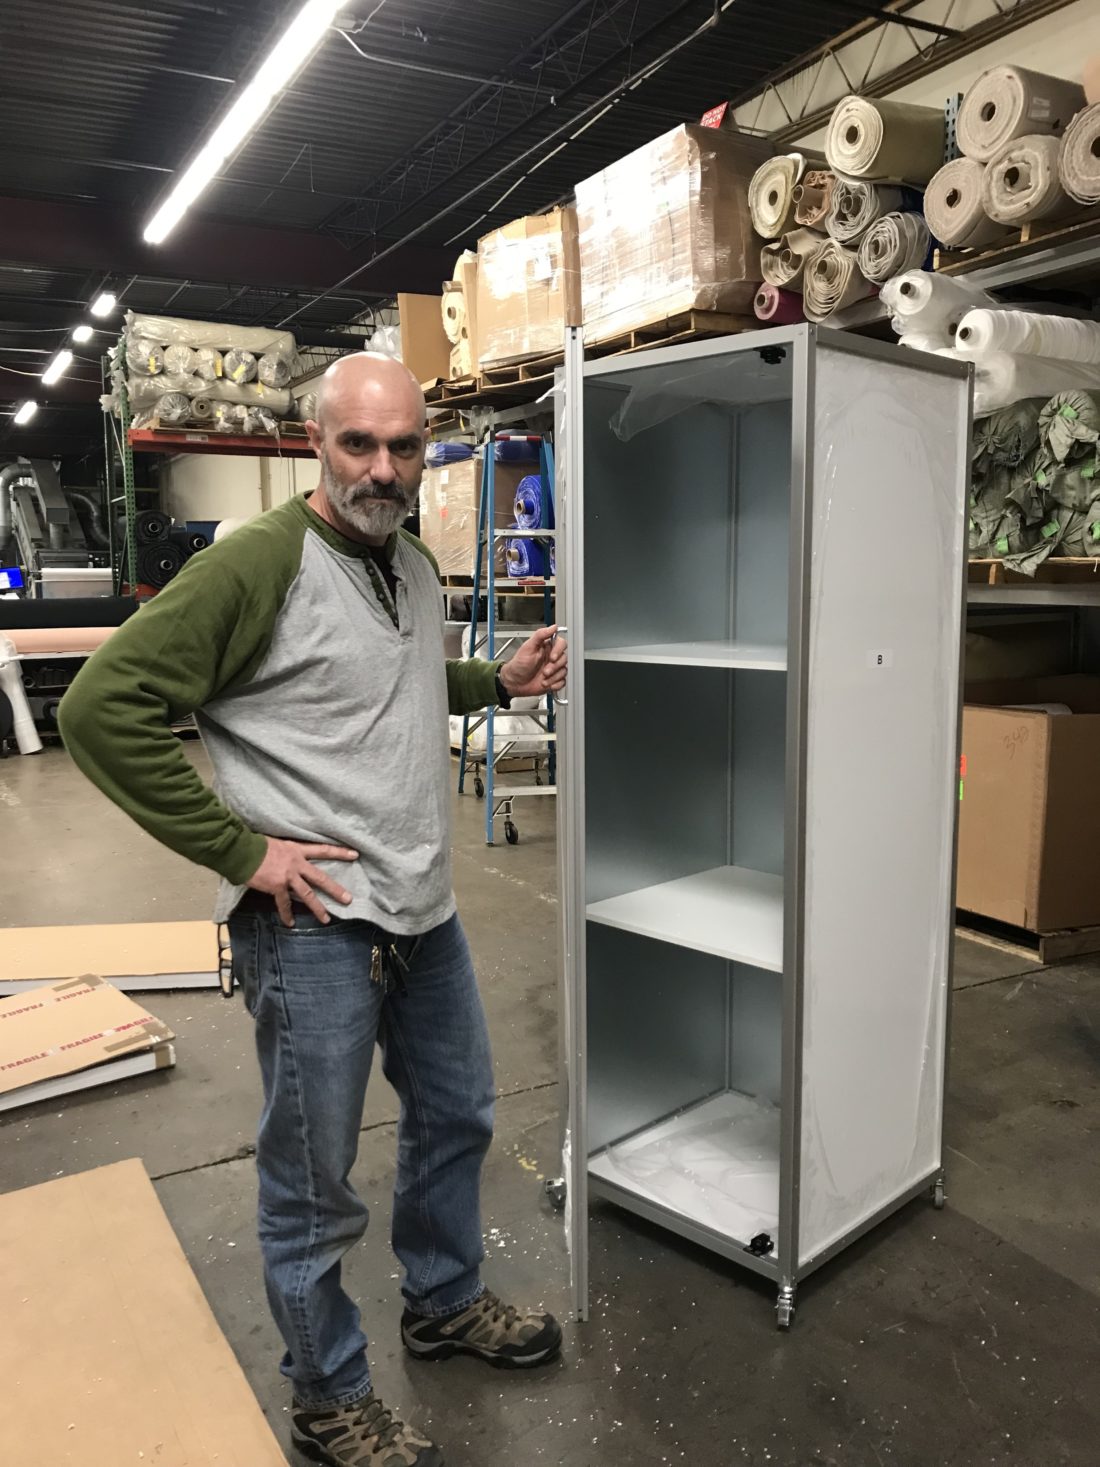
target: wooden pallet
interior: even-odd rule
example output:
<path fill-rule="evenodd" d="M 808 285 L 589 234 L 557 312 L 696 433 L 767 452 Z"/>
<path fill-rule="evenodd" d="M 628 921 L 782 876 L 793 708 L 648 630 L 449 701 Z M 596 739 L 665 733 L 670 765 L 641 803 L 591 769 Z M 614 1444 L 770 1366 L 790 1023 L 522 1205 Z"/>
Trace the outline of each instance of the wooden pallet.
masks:
<path fill-rule="evenodd" d="M 1013 955 L 1034 959 L 1039 965 L 1049 965 L 1100 952 L 1100 925 L 1047 932 L 1037 932 L 961 910 L 956 913 L 956 929 L 959 935 Z"/>
<path fill-rule="evenodd" d="M 964 274 L 970 270 L 1003 263 L 1062 244 L 1073 243 L 1100 234 L 1100 206 L 1090 206 L 1065 219 L 1029 221 L 1007 233 L 1002 243 L 981 249 L 955 249 L 939 248 L 935 251 L 933 269 L 942 274 Z"/>
<path fill-rule="evenodd" d="M 968 564 L 968 583 L 972 585 L 991 585 L 1086 584 L 1100 576 L 1100 558 L 1082 557 L 1052 557 L 1037 568 L 1033 578 L 1006 567 L 1000 559 L 971 559 Z"/>

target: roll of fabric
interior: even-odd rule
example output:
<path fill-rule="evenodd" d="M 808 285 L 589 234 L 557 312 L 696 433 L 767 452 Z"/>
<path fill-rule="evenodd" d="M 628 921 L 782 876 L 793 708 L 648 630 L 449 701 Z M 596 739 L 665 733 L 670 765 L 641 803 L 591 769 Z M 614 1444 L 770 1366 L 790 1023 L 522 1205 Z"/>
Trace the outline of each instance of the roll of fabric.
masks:
<path fill-rule="evenodd" d="M 139 547 L 137 555 L 137 580 L 156 589 L 164 588 L 182 568 L 188 557 L 179 545 L 166 539 L 155 544 Z"/>
<path fill-rule="evenodd" d="M 514 503 L 515 522 L 518 527 L 524 529 L 553 528 L 553 521 L 549 503 L 544 495 L 541 475 L 534 474 L 523 477 L 517 486 Z"/>
<path fill-rule="evenodd" d="M 201 550 L 207 548 L 210 542 L 207 536 L 201 533 L 192 531 L 188 533 L 187 537 L 188 547 L 191 554 L 197 553 Z"/>
<path fill-rule="evenodd" d="M 221 351 L 211 347 L 201 347 L 193 350 L 193 355 L 195 360 L 194 371 L 196 375 L 205 381 L 212 382 L 220 379 L 224 374 L 224 359 Z"/>
<path fill-rule="evenodd" d="M 758 319 L 772 325 L 796 324 L 805 320 L 802 296 L 796 292 L 783 289 L 765 282 L 758 290 L 753 303 L 754 313 Z"/>
<path fill-rule="evenodd" d="M 296 416 L 298 421 L 305 422 L 315 419 L 317 408 L 317 397 L 315 392 L 304 393 L 296 402 Z"/>
<path fill-rule="evenodd" d="M 944 336 L 948 347 L 954 344 L 955 330 L 963 315 L 974 307 L 991 304 L 991 299 L 986 293 L 967 286 L 955 278 L 920 270 L 911 270 L 893 278 L 882 287 L 881 298 L 892 314 L 892 325 L 900 335 L 911 331 Z"/>
<path fill-rule="evenodd" d="M 754 228 L 759 235 L 766 240 L 776 239 L 791 229 L 794 223 L 794 191 L 805 169 L 805 158 L 799 153 L 769 157 L 753 174 L 748 187 L 748 201 Z"/>
<path fill-rule="evenodd" d="M 425 459 L 427 467 L 440 467 L 474 458 L 475 449 L 469 444 L 446 441 L 433 441 L 427 447 Z"/>
<path fill-rule="evenodd" d="M 1100 103 L 1100 52 L 1091 56 L 1085 61 L 1082 71 L 1082 80 L 1086 99 L 1089 105 Z"/>
<path fill-rule="evenodd" d="M 160 541 L 166 537 L 171 527 L 171 519 L 158 511 L 146 511 L 138 514 L 135 520 L 135 535 L 139 543 L 152 543 Z"/>
<path fill-rule="evenodd" d="M 1090 452 L 1095 461 L 1095 450 L 1100 434 L 1100 399 L 1085 391 L 1072 389 L 1054 394 L 1041 410 L 1039 416 L 1039 437 L 1055 460 L 1061 463 L 1083 450 Z"/>
<path fill-rule="evenodd" d="M 1100 390 L 1100 366 L 1022 354 L 968 351 L 954 347 L 941 350 L 938 354 L 960 361 L 971 361 L 974 365 L 974 415 L 979 417 L 1025 398 L 1040 396 L 1049 398 L 1056 393 L 1080 389 Z"/>
<path fill-rule="evenodd" d="M 881 284 L 893 276 L 924 265 L 928 257 L 931 245 L 931 237 L 922 215 L 913 212 L 892 213 L 880 217 L 860 239 L 858 254 L 860 269 L 867 279 Z"/>
<path fill-rule="evenodd" d="M 1078 83 L 1009 65 L 987 69 L 967 90 L 959 112 L 957 127 L 958 146 L 965 155 L 980 162 L 989 162 L 1015 139 L 1035 135 L 1060 136 L 1076 113 L 1085 105 L 1084 91 Z"/>
<path fill-rule="evenodd" d="M 932 352 L 938 352 L 953 345 L 947 331 L 937 332 L 912 331 L 906 330 L 900 334 L 898 344 L 913 350 Z"/>
<path fill-rule="evenodd" d="M 897 180 L 919 185 L 925 184 L 943 163 L 945 144 L 945 123 L 942 109 L 850 95 L 842 99 L 834 109 L 827 129 L 825 150 L 828 163 L 835 172 L 850 178 Z"/>
<path fill-rule="evenodd" d="M 806 262 L 825 243 L 825 237 L 814 230 L 803 228 L 789 232 L 778 241 L 764 246 L 761 252 L 761 274 L 767 283 L 796 290 L 800 289 Z"/>
<path fill-rule="evenodd" d="M 191 415 L 196 422 L 203 423 L 212 421 L 214 416 L 214 401 L 207 397 L 196 397 L 191 400 Z"/>
<path fill-rule="evenodd" d="M 228 433 L 242 433 L 247 410 L 242 404 L 220 401 L 216 401 L 214 405 L 214 412 L 212 423 L 216 431 Z"/>
<path fill-rule="evenodd" d="M 260 357 L 257 364 L 256 372 L 259 382 L 270 388 L 279 389 L 287 387 L 292 377 L 292 365 L 289 358 L 279 353 L 267 353 Z"/>
<path fill-rule="evenodd" d="M 539 441 L 525 436 L 514 438 L 499 438 L 495 440 L 493 454 L 496 463 L 537 463 L 539 458 Z"/>
<path fill-rule="evenodd" d="M 831 206 L 832 196 L 837 177 L 831 171 L 822 169 L 810 169 L 805 172 L 793 191 L 795 225 L 824 229 L 827 215 Z"/>
<path fill-rule="evenodd" d="M 803 302 L 807 321 L 823 322 L 836 311 L 843 309 L 874 293 L 875 287 L 860 273 L 857 254 L 829 238 L 806 265 L 803 283 Z"/>
<path fill-rule="evenodd" d="M 1057 138 L 1043 134 L 1016 138 L 988 164 L 982 182 L 982 204 L 989 217 L 1003 224 L 1016 225 L 1027 221 L 1055 217 L 1071 211 L 1076 206 L 1062 188 L 1058 168 L 1060 144 Z"/>
<path fill-rule="evenodd" d="M 137 339 L 127 343 L 126 363 L 130 373 L 143 377 L 155 377 L 165 372 L 164 349 L 155 342 L 145 339 Z"/>
<path fill-rule="evenodd" d="M 451 281 L 444 285 L 441 303 L 442 322 L 446 336 L 452 344 L 456 344 L 461 340 L 467 317 L 465 295 L 461 282 Z"/>
<path fill-rule="evenodd" d="M 1065 193 L 1079 204 L 1091 204 L 1100 202 L 1100 103 L 1085 108 L 1073 119 L 1062 138 L 1059 155 L 1059 178 Z"/>
<path fill-rule="evenodd" d="M 830 236 L 842 243 L 854 243 L 884 214 L 902 209 L 906 201 L 906 193 L 899 187 L 840 178 L 833 189 L 831 206 L 826 219 L 826 227 Z"/>
<path fill-rule="evenodd" d="M 982 184 L 984 165 L 971 158 L 960 157 L 944 165 L 931 179 L 924 195 L 924 212 L 928 227 L 933 237 L 948 246 L 962 248 L 979 248 L 1003 237 L 1005 232 L 1004 226 L 988 217 L 982 204 Z"/>
<path fill-rule="evenodd" d="M 1070 361 L 1100 363 L 1100 322 L 1047 315 L 1008 308 L 999 309 L 977 308 L 967 312 L 957 327 L 955 343 L 958 347 L 973 351 L 993 350 L 1024 353 Z"/>
<path fill-rule="evenodd" d="M 196 353 L 191 347 L 184 345 L 169 345 L 164 348 L 164 369 L 167 374 L 176 375 L 189 375 L 196 371 L 197 365 Z"/>
<path fill-rule="evenodd" d="M 547 557 L 545 549 L 541 542 L 525 538 L 507 539 L 505 557 L 507 573 L 510 578 L 533 577 L 544 577 L 547 573 Z"/>
<path fill-rule="evenodd" d="M 158 400 L 157 413 L 161 423 L 174 426 L 184 423 L 190 418 L 192 409 L 191 400 L 183 393 L 170 392 L 164 395 Z"/>
<path fill-rule="evenodd" d="M 237 385 L 242 385 L 252 382 L 257 376 L 257 358 L 251 351 L 234 348 L 226 352 L 223 360 L 224 374 L 227 380 Z"/>

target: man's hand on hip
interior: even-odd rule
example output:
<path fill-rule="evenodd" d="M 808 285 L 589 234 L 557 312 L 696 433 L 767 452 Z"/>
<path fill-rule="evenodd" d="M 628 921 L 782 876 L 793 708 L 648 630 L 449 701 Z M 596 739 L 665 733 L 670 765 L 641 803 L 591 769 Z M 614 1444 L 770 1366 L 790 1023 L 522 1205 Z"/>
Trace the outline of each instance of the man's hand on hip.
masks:
<path fill-rule="evenodd" d="M 500 669 L 499 678 L 510 697 L 539 696 L 548 692 L 558 692 L 565 686 L 568 668 L 568 645 L 557 637 L 557 626 L 539 627 L 534 633 Z"/>
<path fill-rule="evenodd" d="M 324 924 L 330 922 L 330 914 L 322 904 L 314 888 L 344 905 L 352 902 L 351 894 L 311 862 L 316 859 L 351 861 L 358 860 L 358 853 L 347 848 L 332 845 L 307 843 L 268 837 L 266 854 L 261 864 L 247 884 L 250 888 L 270 895 L 274 898 L 279 917 L 285 926 L 294 927 L 292 901 L 297 900 Z"/>

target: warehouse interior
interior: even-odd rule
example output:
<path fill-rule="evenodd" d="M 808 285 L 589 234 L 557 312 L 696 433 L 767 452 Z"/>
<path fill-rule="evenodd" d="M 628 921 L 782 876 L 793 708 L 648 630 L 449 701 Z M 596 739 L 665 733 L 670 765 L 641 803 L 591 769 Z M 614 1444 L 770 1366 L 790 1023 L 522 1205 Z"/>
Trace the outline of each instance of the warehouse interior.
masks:
<path fill-rule="evenodd" d="M 159 0 L 151 6 L 19 0 L 7 18 L 0 165 L 0 1036 L 0 1356 L 12 1406 L 0 1423 L 0 1460 L 205 1467 L 674 1464 L 763 1467 L 1094 1467 L 1100 1358 L 1100 887 L 1100 489 L 1100 16 L 1091 0 L 539 0 L 522 7 L 448 0 Z M 361 352 L 403 363 L 427 406 L 426 459 L 403 524 L 430 552 L 450 697 L 443 810 L 422 843 L 443 842 L 492 1042 L 496 1133 L 481 1178 L 482 1279 L 504 1301 L 559 1321 L 562 1349 L 525 1370 L 416 1359 L 403 1339 L 412 1286 L 391 1245 L 400 1098 L 373 1065 L 349 1178 L 371 1221 L 342 1262 L 342 1286 L 362 1312 L 374 1391 L 441 1454 L 398 1457 L 367 1430 L 303 1455 L 300 1384 L 267 1294 L 257 1221 L 260 1033 L 242 945 L 211 919 L 228 886 L 278 919 L 271 889 L 167 833 L 183 806 L 143 816 L 145 699 L 196 656 L 192 611 L 223 582 L 241 586 L 202 689 L 157 704 L 188 799 L 217 779 L 223 809 L 252 839 L 352 842 L 352 830 L 263 829 L 227 792 L 225 704 L 255 704 L 278 633 L 242 675 L 245 613 L 283 575 L 281 617 L 312 563 L 255 575 L 244 548 L 333 480 L 334 364 Z M 309 737 L 324 759 L 353 700 L 336 686 L 256 759 L 274 788 Z M 399 632 L 408 538 L 338 545 Z M 558 656 L 569 645 L 565 688 L 496 671 L 494 703 L 454 695 L 473 662 Z M 401 763 L 358 712 L 343 808 L 376 765 Z M 128 765 L 96 745 L 129 717 Z M 428 792 L 401 816 L 422 832 Z M 331 655 L 313 640 L 293 670 Z"/>

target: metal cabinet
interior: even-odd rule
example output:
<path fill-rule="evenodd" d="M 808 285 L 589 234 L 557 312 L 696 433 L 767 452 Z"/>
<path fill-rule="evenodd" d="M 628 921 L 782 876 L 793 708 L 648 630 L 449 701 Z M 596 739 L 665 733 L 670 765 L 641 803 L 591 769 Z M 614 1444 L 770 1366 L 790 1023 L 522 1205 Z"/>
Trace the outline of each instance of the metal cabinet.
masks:
<path fill-rule="evenodd" d="M 587 1313 L 588 1196 L 602 1196 L 776 1280 L 780 1325 L 790 1323 L 797 1282 L 891 1211 L 928 1189 L 942 1202 L 942 1116 L 950 983 L 970 416 L 968 369 L 938 357 L 801 325 L 587 362 L 573 331 L 557 396 L 560 603 L 571 644 L 571 679 L 559 724 L 566 1204 L 577 1314 Z"/>

